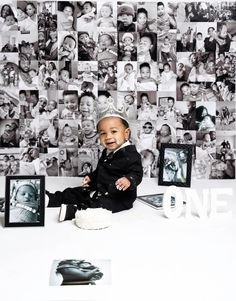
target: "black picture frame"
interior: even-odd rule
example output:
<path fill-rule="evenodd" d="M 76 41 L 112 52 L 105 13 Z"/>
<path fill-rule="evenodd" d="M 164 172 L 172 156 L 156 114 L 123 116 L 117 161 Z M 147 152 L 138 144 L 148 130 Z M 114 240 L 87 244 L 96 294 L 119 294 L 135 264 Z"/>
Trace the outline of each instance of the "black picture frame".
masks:
<path fill-rule="evenodd" d="M 154 194 L 148 195 L 138 196 L 137 200 L 142 202 L 142 203 L 146 204 L 155 209 L 163 209 L 163 201 L 164 193 L 160 193 L 158 194 Z M 175 198 L 173 197 L 171 197 L 171 207 L 175 207 Z"/>
<path fill-rule="evenodd" d="M 39 226 L 44 226 L 45 216 L 45 176 L 40 176 L 6 176 L 5 199 L 5 227 L 16 227 Z M 20 198 L 20 200 L 16 198 Z"/>
<path fill-rule="evenodd" d="M 160 164 L 158 182 L 159 185 L 168 186 L 172 185 L 182 187 L 191 187 L 191 178 L 192 160 L 193 146 L 186 144 L 176 144 L 162 143 L 160 151 Z"/>

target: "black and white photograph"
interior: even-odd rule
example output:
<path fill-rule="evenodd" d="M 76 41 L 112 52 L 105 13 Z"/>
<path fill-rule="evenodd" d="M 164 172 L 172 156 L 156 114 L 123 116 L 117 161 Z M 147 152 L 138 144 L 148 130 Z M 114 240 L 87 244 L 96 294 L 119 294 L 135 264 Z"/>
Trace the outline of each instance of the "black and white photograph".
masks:
<path fill-rule="evenodd" d="M 118 57 L 117 37 L 117 33 L 115 32 L 111 32 L 113 33 L 99 33 L 98 36 L 97 40 L 98 48 L 97 60 L 100 62 L 112 64 L 112 63 L 117 61 Z"/>
<path fill-rule="evenodd" d="M 135 32 L 137 28 L 136 27 L 137 8 L 137 4 L 136 2 L 118 1 L 117 4 L 117 30 L 121 32 Z M 127 15 L 129 16 L 127 19 Z"/>
<path fill-rule="evenodd" d="M 39 79 L 38 70 L 38 61 L 36 60 L 31 60 L 29 56 L 27 54 L 21 53 L 19 55 L 19 73 L 18 77 L 19 83 L 18 85 L 19 89 L 24 90 L 38 90 L 38 83 Z"/>
<path fill-rule="evenodd" d="M 198 159 L 196 158 L 193 163 L 192 174 L 192 179 L 197 180 L 205 180 L 209 179 L 210 174 L 211 172 L 211 161 L 209 161 L 209 158 L 205 159 Z"/>
<path fill-rule="evenodd" d="M 60 147 L 59 150 L 59 164 L 58 162 L 59 168 L 59 176 L 65 177 L 69 177 L 78 176 L 78 148 L 75 147 L 71 148 L 64 148 Z"/>
<path fill-rule="evenodd" d="M 20 139 L 19 146 L 21 148 L 33 147 L 37 147 L 37 139 L 38 137 L 36 131 L 35 124 L 35 120 L 29 119 L 20 119 L 19 130 Z"/>
<path fill-rule="evenodd" d="M 77 77 L 79 86 L 81 91 L 84 92 L 91 92 L 95 94 L 97 94 L 98 86 L 98 77 L 97 79 L 98 71 L 97 73 L 98 67 L 97 62 L 79 62 L 78 65 L 78 72 Z M 109 75 L 111 75 L 110 69 L 108 68 L 107 78 L 105 75 L 104 82 L 105 86 L 107 90 L 111 90 L 113 89 L 109 89 L 109 83 L 113 83 L 111 82 L 114 81 L 109 78 Z M 114 87 L 113 88 L 115 91 L 116 86 L 113 82 Z"/>
<path fill-rule="evenodd" d="M 140 32 L 157 32 L 157 7 L 154 2 L 139 2 L 137 8 L 137 31 Z"/>
<path fill-rule="evenodd" d="M 44 176 L 7 176 L 6 179 L 5 212 L 5 227 L 14 227 L 37 226 L 44 226 L 44 213 L 45 181 Z"/>
<path fill-rule="evenodd" d="M 200 160 L 213 161 L 216 159 L 216 131 L 198 131 L 196 134 L 196 159 Z"/>
<path fill-rule="evenodd" d="M 158 80 L 159 75 L 158 77 L 159 72 L 156 64 L 151 64 L 147 62 L 142 62 L 144 63 L 138 63 L 137 70 L 138 68 L 137 75 L 137 80 L 136 87 L 137 91 L 156 91 L 161 87 L 157 84 L 161 83 L 161 80 Z"/>
<path fill-rule="evenodd" d="M 235 131 L 236 129 L 236 103 L 234 102 L 228 102 L 224 101 L 226 102 L 217 102 L 216 111 L 216 129 L 222 131 L 226 130 L 231 131 Z"/>
<path fill-rule="evenodd" d="M 219 131 L 217 132 L 216 143 L 216 158 L 224 162 L 226 162 L 226 160 L 232 160 L 236 158 L 236 131 Z"/>
<path fill-rule="evenodd" d="M 137 33 L 124 32 L 120 32 L 118 38 L 119 38 L 118 49 L 118 60 L 121 61 L 137 61 Z"/>
<path fill-rule="evenodd" d="M 20 119 L 35 119 L 39 113 L 39 91 L 29 90 L 19 90 L 19 94 L 20 114 Z"/>
<path fill-rule="evenodd" d="M 54 177 L 52 176 L 57 177 L 59 174 L 59 162 L 58 164 L 59 158 L 58 160 L 59 154 L 59 149 L 51 148 L 49 148 L 47 149 L 48 153 L 40 153 L 39 156 L 39 162 L 40 160 L 39 167 L 40 171 L 39 171 L 41 175 L 49 176 Z"/>
<path fill-rule="evenodd" d="M 96 32 L 81 31 L 79 29 L 78 34 L 78 61 L 96 61 L 97 59 L 98 50 L 97 39 L 97 32 L 95 31 Z"/>
<path fill-rule="evenodd" d="M 236 16 L 235 11 L 235 3 L 233 2 L 190 2 L 186 3 L 186 2 L 179 3 L 177 14 L 177 20 L 183 22 L 211 22 L 230 21 L 235 20 Z"/>
<path fill-rule="evenodd" d="M 235 293 L 234 282 L 236 239 L 236 197 L 235 173 L 236 148 L 236 0 L 164 0 L 1 0 L 0 5 L 0 249 L 0 291 L 4 301 L 93 301 L 154 301 L 231 301 Z M 101 217 L 102 227 L 95 225 L 92 230 L 81 229 L 81 224 L 91 212 L 93 222 Z M 106 214 L 112 217 L 112 226 L 99 233 L 96 229 L 107 227 Z M 162 202 L 166 195 L 170 196 L 171 205 Z"/>
<path fill-rule="evenodd" d="M 222 52 L 235 52 L 236 48 L 236 43 L 235 38 L 236 34 L 235 29 L 236 21 L 228 22 L 224 21 L 226 22 L 218 22 L 217 25 L 217 39 L 216 37 L 217 44 L 216 53 L 218 54 Z"/>
<path fill-rule="evenodd" d="M 6 60 L 0 61 L 0 87 L 10 89 L 8 88 L 14 89 L 18 88 L 20 70 L 18 66 L 18 55 L 13 56 L 9 56 L 8 54 L 5 56 L 11 60 L 9 61 Z"/>
<path fill-rule="evenodd" d="M 77 9 L 77 31 L 87 31 L 92 32 L 96 30 L 97 26 L 97 2 L 95 1 L 83 2 L 85 1 L 78 1 L 77 3 L 76 1 Z"/>
<path fill-rule="evenodd" d="M 170 31 L 174 31 L 177 27 L 177 20 L 176 20 L 178 4 L 171 2 L 158 2 L 157 5 L 157 34 L 158 38 L 162 38 Z"/>
<path fill-rule="evenodd" d="M 19 173 L 20 156 L 19 152 L 19 148 L 1 148 L 0 151 L 0 174 L 1 176 L 14 175 L 18 175 Z"/>
<path fill-rule="evenodd" d="M 137 118 L 137 95 L 135 91 L 127 92 L 119 92 L 118 90 L 117 97 L 117 106 L 121 108 L 124 107 L 125 113 L 129 121 L 130 120 L 136 120 Z"/>
<path fill-rule="evenodd" d="M 200 101 L 204 99 L 204 93 L 203 89 L 204 85 L 203 83 L 196 82 L 192 83 L 186 82 L 182 82 L 178 81 L 176 86 L 177 101 Z M 216 98 L 212 99 L 215 100 L 215 99 Z"/>
<path fill-rule="evenodd" d="M 99 152 L 98 148 L 80 148 L 77 153 L 77 168 L 78 176 L 83 177 L 89 174 L 95 170 L 96 169 L 96 165 L 98 161 L 99 155 L 98 150 Z"/>
<path fill-rule="evenodd" d="M 177 52 L 195 52 L 196 50 L 196 34 L 197 32 L 196 23 L 193 22 L 189 23 L 183 22 L 178 22 L 177 40 L 176 49 Z"/>
<path fill-rule="evenodd" d="M 79 90 L 81 85 L 79 84 L 78 77 L 78 67 L 77 62 L 72 63 L 71 61 L 60 61 L 59 64 L 59 75 L 58 86 L 58 90 Z"/>
<path fill-rule="evenodd" d="M 196 102 L 196 127 L 198 131 L 208 131 L 212 130 L 214 131 L 216 127 L 215 125 L 216 117 L 216 102 Z"/>
<path fill-rule="evenodd" d="M 144 62 L 148 63 L 152 66 L 156 65 L 153 63 L 157 61 L 157 36 L 155 33 L 151 32 L 143 32 L 145 33 L 140 32 L 138 35 L 137 55 L 137 61 L 140 63 L 144 63 Z"/>
<path fill-rule="evenodd" d="M 18 163 L 17 174 L 35 175 L 46 174 L 45 168 L 54 170 L 48 173 L 60 176 L 75 176 L 82 171 L 81 167 L 72 168 L 68 166 L 68 172 L 63 169 L 68 159 L 60 155 L 60 151 L 91 149 L 100 150 L 98 135 L 96 130 L 97 114 L 107 106 L 109 98 L 113 98 L 118 108 L 124 111 L 132 129 L 130 141 L 136 145 L 142 157 L 153 157 L 145 169 L 145 176 L 156 177 L 159 166 L 157 161 L 162 143 L 172 143 L 196 145 L 198 158 L 206 157 L 206 150 L 202 150 L 203 135 L 209 133 L 235 130 L 235 71 L 236 35 L 235 28 L 236 18 L 234 2 L 218 2 L 214 3 L 202 2 L 156 2 L 96 1 L 13 1 L 9 0 L 0 6 L 0 147 L 8 149 L 18 149 L 17 156 Z M 27 154 L 33 148 L 37 149 L 38 154 L 35 159 Z M 58 152 L 52 160 L 50 153 Z M 34 162 L 34 168 L 29 168 Z M 49 159 L 44 158 L 48 153 Z"/>
<path fill-rule="evenodd" d="M 49 283 L 50 286 L 80 285 L 111 285 L 111 261 L 108 259 L 95 259 L 91 260 L 91 262 L 85 259 L 65 259 L 61 260 L 54 260 L 52 264 L 51 269 Z"/>
<path fill-rule="evenodd" d="M 65 148 L 74 148 L 78 147 L 78 121 L 74 120 L 60 120 L 59 123 L 59 146 Z"/>
<path fill-rule="evenodd" d="M 8 31 L 17 31 L 18 29 L 17 14 L 16 5 L 16 1 L 10 0 L 2 3 L 1 2 L 0 9 L 0 30 L 1 32 Z"/>
<path fill-rule="evenodd" d="M 167 63 L 171 64 L 172 68 L 176 68 L 176 58 L 177 60 L 176 53 L 176 32 L 168 32 L 166 36 L 165 35 L 162 39 L 160 38 L 158 39 L 157 44 L 158 58 L 159 68 L 162 69 L 164 64 Z"/>
<path fill-rule="evenodd" d="M 77 61 L 78 59 L 77 39 L 77 32 L 73 31 L 59 31 L 58 34 L 58 60 L 62 62 L 73 61 Z"/>
<path fill-rule="evenodd" d="M 142 165 L 143 169 L 143 177 L 148 178 L 157 178 L 158 176 L 159 167 L 158 164 L 159 156 L 160 152 L 156 149 L 146 149 L 142 148 L 140 152 Z"/>
<path fill-rule="evenodd" d="M 58 109 L 58 92 L 50 89 L 46 89 L 48 90 L 43 90 L 39 91 L 39 101 L 37 104 L 37 110 L 36 117 L 38 113 L 39 115 L 40 123 L 42 119 L 46 119 L 51 120 L 58 118 L 59 114 Z"/>
<path fill-rule="evenodd" d="M 198 51 L 200 52 L 177 52 L 177 81 L 198 82 L 214 82 L 216 77 L 215 74 L 215 52 L 204 52 Z"/>
<path fill-rule="evenodd" d="M 149 92 L 138 92 L 137 95 L 137 119 L 140 120 L 157 120 L 157 101 L 156 92 L 152 91 L 147 91 Z"/>
<path fill-rule="evenodd" d="M 137 76 L 137 62 L 129 61 L 131 62 L 123 62 L 123 61 L 117 63 L 117 89 L 120 91 L 134 91 L 136 90 Z"/>
<path fill-rule="evenodd" d="M 158 121 L 164 121 L 162 122 L 168 121 L 168 123 L 174 126 L 175 126 L 176 120 L 176 112 L 175 107 L 176 101 L 176 93 L 174 92 L 158 92 L 158 98 L 157 100 L 158 104 L 157 111 Z"/>
<path fill-rule="evenodd" d="M 60 31 L 71 31 L 76 30 L 76 3 L 74 3 L 70 1 L 58 1 L 57 21 L 58 21 L 57 26 L 57 30 Z"/>
<path fill-rule="evenodd" d="M 155 149 L 156 145 L 156 121 L 152 121 L 139 121 L 138 124 L 138 132 L 137 130 L 139 142 L 139 147 L 137 147 L 141 150 L 146 149 L 151 149 L 149 150 Z"/>
<path fill-rule="evenodd" d="M 164 194 L 156 194 L 152 195 L 148 195 L 140 196 L 139 195 L 138 200 L 150 206 L 155 209 L 163 209 L 163 200 Z M 173 197 L 171 197 L 171 207 L 174 207 L 175 205 L 175 198 Z"/>
<path fill-rule="evenodd" d="M 5 119 L 19 119 L 19 111 L 20 107 L 19 105 L 18 90 L 14 89 L 4 89 L 0 90 L 0 120 Z"/>
<path fill-rule="evenodd" d="M 235 92 L 235 81 L 233 80 L 225 80 L 221 81 L 222 80 L 218 81 L 214 84 L 214 90 L 217 94 L 219 97 L 219 101 L 236 101 Z"/>
<path fill-rule="evenodd" d="M 117 30 L 117 7 L 113 1 L 103 1 L 105 0 L 97 2 L 97 12 L 98 10 L 97 19 L 97 28 L 98 32 L 116 32 Z"/>
<path fill-rule="evenodd" d="M 19 155 L 20 160 L 19 173 L 21 175 L 32 175 L 32 176 L 36 175 L 40 175 L 40 168 L 39 151 L 40 149 L 36 147 L 28 147 L 26 148 L 20 148 L 20 157 Z"/>
<path fill-rule="evenodd" d="M 230 159 L 225 161 L 220 160 L 216 160 L 211 163 L 210 170 L 209 178 L 212 179 L 235 179 L 235 160 Z"/>
<path fill-rule="evenodd" d="M 3 119 L 5 120 L 0 120 L 0 147 L 19 147 L 19 119 Z"/>
<path fill-rule="evenodd" d="M 206 27 L 206 23 L 202 22 L 198 22 L 196 28 L 197 30 L 195 38 L 196 38 L 196 51 L 207 52 L 215 52 L 216 50 L 217 41 L 216 40 L 216 35 L 217 23 L 215 22 L 208 22 Z"/>
<path fill-rule="evenodd" d="M 117 65 L 114 61 L 114 63 L 110 63 L 106 62 L 104 63 L 102 62 L 98 62 L 98 73 L 97 77 L 98 85 L 98 90 L 100 91 L 104 91 L 111 90 L 109 91 L 117 90 Z"/>
<path fill-rule="evenodd" d="M 162 144 L 171 143 L 176 143 L 176 129 L 169 123 L 167 121 L 161 122 L 158 121 L 156 124 L 156 146 L 157 150 L 161 151 L 161 146 Z"/>
<path fill-rule="evenodd" d="M 20 44 L 23 41 L 31 43 L 37 43 L 38 39 L 37 28 L 38 21 L 37 14 L 37 2 L 35 1 L 17 1 L 17 16 L 19 32 L 20 32 L 19 36 L 19 40 Z"/>
<path fill-rule="evenodd" d="M 234 53 L 227 53 L 221 52 L 223 53 L 219 53 L 216 59 L 216 77 L 217 81 L 223 81 L 228 79 L 228 80 L 232 79 L 232 81 L 235 77 L 235 72 L 236 54 Z"/>
<path fill-rule="evenodd" d="M 58 79 L 58 62 L 50 61 L 41 61 L 43 62 L 39 62 L 39 81 L 38 86 L 39 84 L 39 90 L 47 89 L 51 89 L 55 90 L 57 89 Z"/>
<path fill-rule="evenodd" d="M 160 162 L 164 162 L 160 166 L 158 182 L 159 185 L 169 186 L 172 185 L 183 187 L 191 187 L 191 180 L 192 158 L 192 146 L 184 144 L 180 145 L 178 144 L 162 144 L 160 152 Z"/>
<path fill-rule="evenodd" d="M 18 54 L 18 32 L 16 31 L 13 32 L 9 31 L 5 31 L 7 32 L 2 32 L 0 36 L 0 49 L 2 53 L 15 53 L 17 56 Z"/>
<path fill-rule="evenodd" d="M 158 91 L 176 91 L 176 80 L 177 76 L 175 72 L 176 72 L 175 64 L 172 64 L 168 62 L 160 65 L 159 64 L 159 69 L 160 73 L 158 81 Z"/>
<path fill-rule="evenodd" d="M 78 98 L 78 91 L 76 90 L 72 90 L 68 91 L 64 90 L 60 90 L 58 91 L 59 107 L 59 115 L 60 119 L 71 120 L 75 120 L 79 118 Z"/>
<path fill-rule="evenodd" d="M 98 146 L 98 135 L 95 122 L 93 118 L 89 117 L 85 118 L 81 121 L 81 128 L 79 131 L 79 147 L 82 148 L 97 148 Z"/>
<path fill-rule="evenodd" d="M 193 145 L 196 144 L 196 131 L 191 130 L 177 129 L 176 130 L 176 143 L 181 144 L 189 144 Z"/>

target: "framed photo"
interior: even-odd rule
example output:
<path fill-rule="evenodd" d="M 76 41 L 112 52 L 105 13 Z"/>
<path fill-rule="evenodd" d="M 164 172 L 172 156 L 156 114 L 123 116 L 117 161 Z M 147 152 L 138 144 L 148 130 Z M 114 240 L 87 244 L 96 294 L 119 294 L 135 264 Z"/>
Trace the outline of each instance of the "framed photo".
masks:
<path fill-rule="evenodd" d="M 148 195 L 143 196 L 139 196 L 137 199 L 142 202 L 156 209 L 162 209 L 163 207 L 163 198 L 164 194 L 162 193 L 158 194 Z M 171 207 L 174 207 L 175 205 L 175 198 L 173 197 L 171 197 Z"/>
<path fill-rule="evenodd" d="M 162 143 L 160 151 L 160 163 L 158 183 L 159 185 L 170 186 L 172 185 L 184 187 L 190 187 L 191 183 L 191 179 L 192 157 L 192 145 L 182 144 L 168 144 Z"/>
<path fill-rule="evenodd" d="M 14 227 L 37 226 L 44 226 L 45 200 L 45 176 L 7 176 L 6 179 L 5 204 L 5 227 Z"/>

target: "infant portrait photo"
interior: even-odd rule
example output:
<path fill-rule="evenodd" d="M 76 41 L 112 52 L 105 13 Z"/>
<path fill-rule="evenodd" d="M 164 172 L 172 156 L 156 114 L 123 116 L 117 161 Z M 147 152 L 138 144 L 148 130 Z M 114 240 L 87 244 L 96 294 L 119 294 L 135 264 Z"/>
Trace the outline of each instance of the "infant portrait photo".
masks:
<path fill-rule="evenodd" d="M 6 193 L 5 226 L 44 226 L 44 193 L 45 185 L 44 176 L 6 176 Z"/>

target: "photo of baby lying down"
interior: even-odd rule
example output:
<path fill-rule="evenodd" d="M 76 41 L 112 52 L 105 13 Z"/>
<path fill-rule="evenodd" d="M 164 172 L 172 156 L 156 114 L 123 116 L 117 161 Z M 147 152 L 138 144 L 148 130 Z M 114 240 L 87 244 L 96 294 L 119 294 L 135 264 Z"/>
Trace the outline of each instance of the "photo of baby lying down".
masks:
<path fill-rule="evenodd" d="M 111 284 L 111 265 L 110 260 L 93 260 L 93 264 L 89 261 L 80 259 L 65 259 L 63 260 L 54 260 L 52 264 L 49 282 L 49 285 L 53 286 L 76 285 L 82 285 Z"/>

